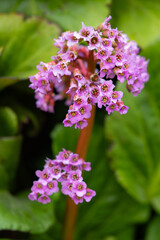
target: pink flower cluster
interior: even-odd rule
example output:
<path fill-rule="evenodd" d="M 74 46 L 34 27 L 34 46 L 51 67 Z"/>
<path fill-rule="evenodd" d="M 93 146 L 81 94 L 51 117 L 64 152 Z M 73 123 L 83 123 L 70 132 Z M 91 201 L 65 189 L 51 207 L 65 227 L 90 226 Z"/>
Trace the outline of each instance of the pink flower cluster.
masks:
<path fill-rule="evenodd" d="M 137 44 L 133 41 L 129 41 L 128 37 L 117 29 L 112 29 L 109 21 L 112 17 L 108 17 L 97 29 L 85 26 L 82 22 L 82 27 L 79 32 L 65 32 L 56 40 L 54 45 L 60 49 L 56 56 L 52 57 L 52 61 L 48 63 L 41 62 L 37 67 L 39 71 L 35 76 L 30 77 L 31 82 L 30 87 L 35 90 L 37 102 L 37 107 L 38 107 L 45 111 L 53 112 L 55 101 L 63 99 L 66 99 L 66 104 L 70 106 L 65 119 L 63 122 L 65 126 L 70 126 L 75 125 L 75 128 L 82 128 L 86 127 L 88 118 L 90 117 L 92 106 L 96 104 L 100 108 L 104 106 L 109 115 L 112 111 L 117 111 L 124 115 L 128 110 L 121 99 L 124 94 L 120 91 L 114 91 L 115 86 L 112 80 L 115 76 L 122 84 L 126 80 L 126 87 L 134 96 L 138 95 L 143 88 L 146 81 L 148 81 L 149 76 L 147 72 L 147 66 L 148 62 L 142 57 L 138 55 L 139 50 Z M 96 67 L 98 63 L 100 69 L 99 71 Z"/>
<path fill-rule="evenodd" d="M 41 203 L 45 204 L 51 201 L 50 196 L 54 193 L 59 191 L 58 182 L 61 183 L 62 187 L 61 189 L 62 193 L 71 197 L 75 203 L 75 204 L 82 203 L 84 200 L 88 202 L 96 195 L 96 192 L 88 188 L 86 183 L 83 180 L 82 174 L 82 170 L 91 171 L 90 162 L 86 162 L 82 159 L 78 157 L 80 156 L 64 149 L 57 155 L 55 160 L 47 159 L 44 167 L 43 171 L 37 170 L 36 173 L 37 177 L 39 177 L 38 181 L 34 181 L 31 190 L 32 191 L 29 195 L 29 200 L 36 200 Z"/>

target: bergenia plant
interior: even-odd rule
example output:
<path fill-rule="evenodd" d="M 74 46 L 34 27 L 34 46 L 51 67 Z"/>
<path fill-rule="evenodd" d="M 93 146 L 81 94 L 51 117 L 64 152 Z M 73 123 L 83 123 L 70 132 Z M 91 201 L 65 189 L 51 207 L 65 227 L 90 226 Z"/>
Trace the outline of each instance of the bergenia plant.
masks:
<path fill-rule="evenodd" d="M 65 104 L 69 106 L 68 112 L 65 117 L 63 123 L 65 127 L 69 127 L 74 126 L 81 129 L 80 135 L 77 143 L 76 154 L 64 149 L 57 155 L 55 160 L 47 159 L 43 171 L 36 171 L 36 174 L 39 179 L 33 183 L 32 191 L 28 197 L 32 200 L 37 200 L 45 204 L 50 202 L 50 196 L 59 190 L 58 183 L 62 185 L 61 189 L 62 193 L 69 196 L 72 200 L 68 200 L 68 210 L 72 208 L 74 204 L 82 203 L 84 200 L 88 202 L 96 195 L 95 191 L 88 188 L 86 183 L 83 181 L 82 170 L 91 171 L 90 163 L 85 161 L 86 154 L 94 120 L 95 107 L 101 108 L 104 107 L 108 114 L 116 111 L 122 114 L 127 114 L 128 108 L 122 100 L 123 92 L 115 90 L 115 79 L 121 83 L 126 84 L 127 90 L 136 96 L 140 93 L 149 78 L 147 71 L 147 66 L 148 62 L 145 58 L 138 55 L 139 49 L 135 41 L 129 41 L 128 36 L 117 29 L 111 28 L 110 22 L 111 16 L 109 17 L 95 29 L 82 23 L 82 27 L 79 32 L 73 32 L 69 31 L 65 32 L 56 40 L 54 44 L 59 50 L 56 56 L 51 57 L 52 61 L 45 63 L 41 62 L 36 68 L 40 71 L 35 75 L 30 77 L 30 87 L 35 90 L 35 95 L 37 107 L 45 111 L 53 113 L 55 102 L 59 100 L 65 99 Z M 75 222 L 70 219 L 69 221 Z"/>

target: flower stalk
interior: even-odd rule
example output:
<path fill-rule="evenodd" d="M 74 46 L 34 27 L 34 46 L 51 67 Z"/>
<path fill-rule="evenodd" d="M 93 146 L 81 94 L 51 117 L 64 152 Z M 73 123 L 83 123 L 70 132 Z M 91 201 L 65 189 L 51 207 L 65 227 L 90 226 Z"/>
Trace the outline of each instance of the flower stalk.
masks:
<path fill-rule="evenodd" d="M 78 156 L 84 160 L 86 159 L 87 152 L 92 131 L 94 123 L 95 115 L 95 109 L 96 109 L 95 105 L 92 105 L 91 116 L 87 121 L 88 125 L 80 131 L 80 132 L 76 148 L 76 153 L 80 155 Z M 63 240 L 73 240 L 74 235 L 74 231 L 77 215 L 78 211 L 78 207 L 71 198 L 67 197 L 66 213 L 64 227 L 64 231 Z M 88 66 L 88 72 L 90 73 L 94 73 L 96 65 L 96 64 L 94 60 L 94 55 L 93 51 L 90 51 L 89 53 Z"/>
<path fill-rule="evenodd" d="M 77 215 L 78 211 L 78 207 L 70 197 L 67 198 L 66 214 L 65 219 L 63 236 L 63 240 L 73 240 L 74 235 L 74 231 Z M 82 129 L 79 136 L 76 149 L 76 153 L 79 154 L 80 157 L 84 159 L 86 158 L 87 151 L 93 127 L 95 115 L 95 106 L 92 106 L 91 116 L 88 120 L 88 124 L 86 128 Z"/>

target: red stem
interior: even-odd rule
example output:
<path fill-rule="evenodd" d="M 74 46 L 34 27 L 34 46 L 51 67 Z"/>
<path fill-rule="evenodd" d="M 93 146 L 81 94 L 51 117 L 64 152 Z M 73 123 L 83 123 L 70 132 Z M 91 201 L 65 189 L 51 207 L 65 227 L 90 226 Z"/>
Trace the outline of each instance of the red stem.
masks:
<path fill-rule="evenodd" d="M 79 154 L 79 157 L 84 159 L 85 160 L 89 143 L 93 127 L 95 115 L 95 106 L 92 106 L 91 117 L 87 120 L 88 124 L 86 128 L 82 129 L 79 136 L 76 148 L 76 153 Z M 72 199 L 68 197 L 67 199 L 66 214 L 64 228 L 63 236 L 63 240 L 73 240 L 74 234 L 74 229 L 78 211 L 78 207 L 77 206 L 73 201 Z M 93 73 L 94 73 L 96 63 L 94 61 L 94 55 L 93 51 L 90 51 L 89 53 L 88 68 L 88 72 Z"/>
<path fill-rule="evenodd" d="M 91 135 L 94 122 L 95 112 L 95 106 L 92 106 L 91 116 L 88 120 L 88 124 L 86 128 L 82 129 L 80 133 L 76 149 L 76 153 L 80 155 L 78 156 L 82 158 L 85 160 L 89 143 L 90 137 Z M 64 227 L 63 240 L 73 240 L 74 228 L 76 220 L 78 209 L 77 205 L 74 203 L 72 199 L 68 197 L 67 200 L 66 214 Z"/>

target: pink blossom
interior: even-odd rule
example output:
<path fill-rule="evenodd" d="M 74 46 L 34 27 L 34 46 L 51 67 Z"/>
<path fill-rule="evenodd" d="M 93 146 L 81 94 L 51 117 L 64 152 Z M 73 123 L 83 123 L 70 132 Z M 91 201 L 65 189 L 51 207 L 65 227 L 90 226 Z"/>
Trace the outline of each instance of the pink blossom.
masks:
<path fill-rule="evenodd" d="M 100 26 L 95 29 L 82 23 L 82 28 L 77 32 L 68 31 L 62 34 L 59 38 L 55 40 L 55 46 L 59 48 L 59 51 L 57 55 L 52 57 L 52 61 L 48 63 L 41 62 L 36 68 L 40 71 L 33 76 L 30 77 L 30 87 L 35 90 L 36 106 L 44 111 L 54 112 L 54 108 L 56 101 L 64 99 L 66 100 L 66 104 L 70 106 L 65 118 L 63 122 L 65 127 L 70 127 L 73 125 L 77 128 L 82 129 L 87 126 L 87 119 L 89 118 L 92 105 L 96 105 L 100 108 L 104 107 L 109 114 L 116 110 L 121 114 L 127 114 L 128 107 L 119 106 L 118 102 L 122 102 L 122 92 L 115 92 L 115 86 L 113 83 L 113 78 L 117 78 L 120 83 L 125 83 L 128 91 L 132 92 L 133 96 L 137 96 L 144 87 L 149 78 L 147 71 L 148 62 L 145 58 L 138 55 L 139 49 L 137 45 L 134 41 L 130 41 L 126 34 L 123 33 L 117 29 L 113 29 L 110 24 L 111 16 L 108 16 Z M 89 64 L 90 60 L 95 68 L 91 71 Z M 100 69 L 95 69 L 98 64 Z"/>
<path fill-rule="evenodd" d="M 85 162 L 83 159 L 79 158 L 79 155 L 65 149 L 62 149 L 56 157 L 56 159 L 51 159 L 47 158 L 45 162 L 44 169 L 43 171 L 37 170 L 36 173 L 37 177 L 39 178 L 38 181 L 34 181 L 31 190 L 31 192 L 28 197 L 32 201 L 36 200 L 41 203 L 45 204 L 51 201 L 50 198 L 51 195 L 59 191 L 58 183 L 62 184 L 61 192 L 65 195 L 71 197 L 76 204 L 83 202 L 84 197 L 88 188 L 86 183 L 83 181 L 82 172 L 83 170 L 87 171 L 91 170 L 90 162 Z M 86 198 L 86 201 L 89 201 L 89 198 Z M 38 201 L 37 199 L 38 196 Z"/>

